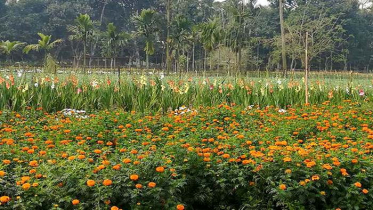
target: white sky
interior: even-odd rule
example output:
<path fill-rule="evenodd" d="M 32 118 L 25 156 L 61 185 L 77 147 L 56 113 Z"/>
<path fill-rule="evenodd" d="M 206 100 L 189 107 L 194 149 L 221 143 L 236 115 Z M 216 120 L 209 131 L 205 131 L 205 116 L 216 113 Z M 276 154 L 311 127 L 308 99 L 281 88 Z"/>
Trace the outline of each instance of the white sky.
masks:
<path fill-rule="evenodd" d="M 266 0 L 257 0 L 257 3 L 261 5 L 267 5 L 270 3 Z M 221 2 L 226 0 L 215 0 Z"/>

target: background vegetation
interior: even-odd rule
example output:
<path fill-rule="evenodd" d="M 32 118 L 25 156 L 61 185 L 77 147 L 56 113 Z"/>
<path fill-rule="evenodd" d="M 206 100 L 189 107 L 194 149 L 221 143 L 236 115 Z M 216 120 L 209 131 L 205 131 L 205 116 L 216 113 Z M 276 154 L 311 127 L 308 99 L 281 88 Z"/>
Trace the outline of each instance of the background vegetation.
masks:
<path fill-rule="evenodd" d="M 283 39 L 281 39 L 279 1 L 270 0 L 270 5 L 265 7 L 257 5 L 255 0 L 229 0 L 222 2 L 215 2 L 211 0 L 144 0 L 140 1 L 118 0 L 26 0 L 12 1 L 0 0 L 0 40 L 4 40 L 2 44 L 1 62 L 9 64 L 20 61 L 29 64 L 41 64 L 49 53 L 59 61 L 59 65 L 79 67 L 86 67 L 102 66 L 111 67 L 128 65 L 149 66 L 170 71 L 222 69 L 238 70 L 277 69 L 298 69 L 304 67 L 305 33 L 309 32 L 309 56 L 311 69 L 324 70 L 350 70 L 369 71 L 372 54 L 373 11 L 369 0 L 360 1 L 356 0 L 287 0 L 283 2 L 284 28 Z M 37 43 L 39 32 L 52 36 L 50 42 L 57 40 L 57 45 L 25 55 L 21 49 L 28 44 Z M 282 41 L 284 42 L 285 63 L 282 59 Z M 7 40 L 19 42 L 10 44 Z"/>

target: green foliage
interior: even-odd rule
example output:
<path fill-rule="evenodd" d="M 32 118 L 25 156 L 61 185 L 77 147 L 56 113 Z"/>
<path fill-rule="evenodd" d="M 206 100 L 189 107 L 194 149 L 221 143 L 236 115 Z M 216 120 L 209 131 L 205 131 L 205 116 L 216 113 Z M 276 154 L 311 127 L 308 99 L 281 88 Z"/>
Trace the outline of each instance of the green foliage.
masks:
<path fill-rule="evenodd" d="M 166 54 L 176 70 L 181 66 L 179 62 L 181 56 L 188 58 L 182 70 L 187 70 L 190 65 L 195 70 L 206 69 L 206 59 L 210 56 L 210 69 L 228 66 L 214 60 L 214 55 L 219 54 L 222 46 L 229 47 L 235 56 L 236 70 L 275 70 L 280 62 L 278 41 L 279 33 L 278 0 L 271 0 L 269 6 L 258 6 L 257 1 L 229 0 L 224 1 L 204 0 L 192 0 L 184 2 L 173 0 L 116 1 L 110 0 L 75 0 L 53 1 L 45 0 L 23 1 L 11 1 L 7 4 L 2 0 L 0 4 L 0 40 L 15 40 L 25 43 L 36 43 L 35 34 L 39 32 L 51 35 L 57 39 L 70 40 L 59 47 L 54 56 L 66 65 L 73 63 L 74 67 L 79 67 L 80 58 L 84 59 L 84 69 L 88 66 L 86 60 L 89 56 L 89 66 L 92 67 L 92 61 L 99 55 L 106 57 L 125 57 L 125 62 L 135 60 L 138 65 L 146 57 L 148 68 L 151 63 L 157 66 L 166 66 Z M 361 1 L 341 0 L 300 1 L 286 0 L 284 11 L 286 33 L 287 59 L 294 69 L 302 68 L 304 49 L 304 34 L 307 30 L 312 35 L 309 52 L 311 69 L 326 70 L 364 70 L 369 71 L 371 67 L 372 47 L 371 43 L 373 27 L 371 23 L 373 18 L 372 6 Z M 106 28 L 112 22 L 118 31 L 135 31 L 134 36 L 126 37 L 126 44 L 107 44 Z M 45 58 L 45 54 L 39 53 L 24 56 L 21 52 L 15 51 L 11 58 L 29 64 L 38 63 Z M 170 3 L 170 22 L 167 21 L 166 2 Z M 196 26 L 202 26 L 197 34 Z M 112 53 L 113 45 L 116 49 Z M 29 50 L 38 48 L 34 46 Z"/>
<path fill-rule="evenodd" d="M 103 50 L 102 54 L 106 57 L 113 58 L 117 57 L 121 48 L 125 46 L 128 41 L 131 37 L 129 33 L 123 32 L 118 32 L 117 27 L 115 27 L 113 23 L 109 23 L 107 27 L 107 31 L 105 31 L 103 35 L 102 46 Z"/>
<path fill-rule="evenodd" d="M 23 45 L 26 44 L 18 41 L 9 42 L 11 41 L 8 40 L 6 41 L 1 41 L 0 44 L 0 52 L 1 52 L 7 55 L 7 56 L 11 55 L 11 53 L 19 48 Z"/>
<path fill-rule="evenodd" d="M 136 34 L 137 36 L 141 36 L 145 37 L 145 46 L 144 51 L 145 51 L 147 55 L 153 55 L 155 50 L 154 45 L 155 37 L 158 31 L 159 31 L 157 19 L 157 14 L 155 10 L 148 9 L 144 9 L 139 16 L 134 16 L 133 19 L 137 29 Z"/>
<path fill-rule="evenodd" d="M 54 41 L 52 41 L 52 36 L 50 35 L 45 35 L 42 33 L 38 33 L 38 36 L 41 38 L 38 40 L 38 44 L 34 44 L 28 45 L 24 48 L 23 52 L 27 54 L 31 51 L 43 51 L 46 53 L 47 53 L 52 49 L 56 47 L 56 45 L 64 41 L 62 39 L 58 39 Z"/>
<path fill-rule="evenodd" d="M 161 79 L 157 77 L 122 77 L 119 84 L 117 76 L 63 76 L 33 75 L 20 77 L 1 80 L 0 109 L 21 110 L 28 106 L 33 107 L 42 107 L 48 111 L 57 111 L 66 108 L 72 108 L 89 110 L 118 108 L 130 111 L 134 110 L 142 112 L 165 112 L 170 109 L 175 109 L 183 105 L 195 107 L 204 106 L 212 106 L 224 103 L 235 103 L 245 106 L 256 105 L 263 107 L 271 105 L 283 108 L 296 105 L 304 104 L 305 100 L 304 84 L 301 79 L 288 80 L 270 79 L 263 78 L 258 80 L 243 77 L 239 78 L 230 77 L 212 78 L 184 78 L 179 79 L 173 78 Z M 338 104 L 345 100 L 352 100 L 362 102 L 372 100 L 372 90 L 368 88 L 371 83 L 363 78 L 355 79 L 349 75 L 351 79 L 325 78 L 311 79 L 309 98 L 312 104 L 317 104 L 329 101 L 334 104 Z M 56 72 L 56 67 L 53 60 L 48 70 L 51 74 Z M 364 90 L 364 95 L 360 96 L 360 90 Z M 5 75 L 0 78 L 5 78 L 10 75 Z"/>

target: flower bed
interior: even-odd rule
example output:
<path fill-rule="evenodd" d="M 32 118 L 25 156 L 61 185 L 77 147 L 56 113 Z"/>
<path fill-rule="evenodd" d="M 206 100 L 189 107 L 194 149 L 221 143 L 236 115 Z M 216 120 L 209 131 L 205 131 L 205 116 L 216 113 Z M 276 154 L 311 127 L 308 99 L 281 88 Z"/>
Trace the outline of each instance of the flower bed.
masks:
<path fill-rule="evenodd" d="M 84 119 L 66 116 L 62 113 L 50 114 L 31 109 L 22 113 L 0 112 L 0 209 L 179 209 L 369 209 L 373 207 L 372 185 L 373 113 L 367 104 L 363 106 L 347 101 L 338 107 L 327 103 L 319 106 L 309 106 L 280 110 L 272 107 L 262 108 L 221 105 L 213 107 L 206 107 L 180 115 L 173 112 L 164 115 L 158 114 L 146 116 L 133 112 L 97 112 Z"/>

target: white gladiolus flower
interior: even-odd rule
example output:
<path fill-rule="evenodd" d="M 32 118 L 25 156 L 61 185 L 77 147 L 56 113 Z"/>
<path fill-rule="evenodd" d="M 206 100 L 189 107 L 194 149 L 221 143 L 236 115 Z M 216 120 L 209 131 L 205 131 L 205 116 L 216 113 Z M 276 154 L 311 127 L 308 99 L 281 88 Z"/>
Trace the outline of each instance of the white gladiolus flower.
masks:
<path fill-rule="evenodd" d="M 93 81 L 92 82 L 92 87 L 94 87 L 94 88 L 98 86 L 98 82 L 95 80 Z"/>

